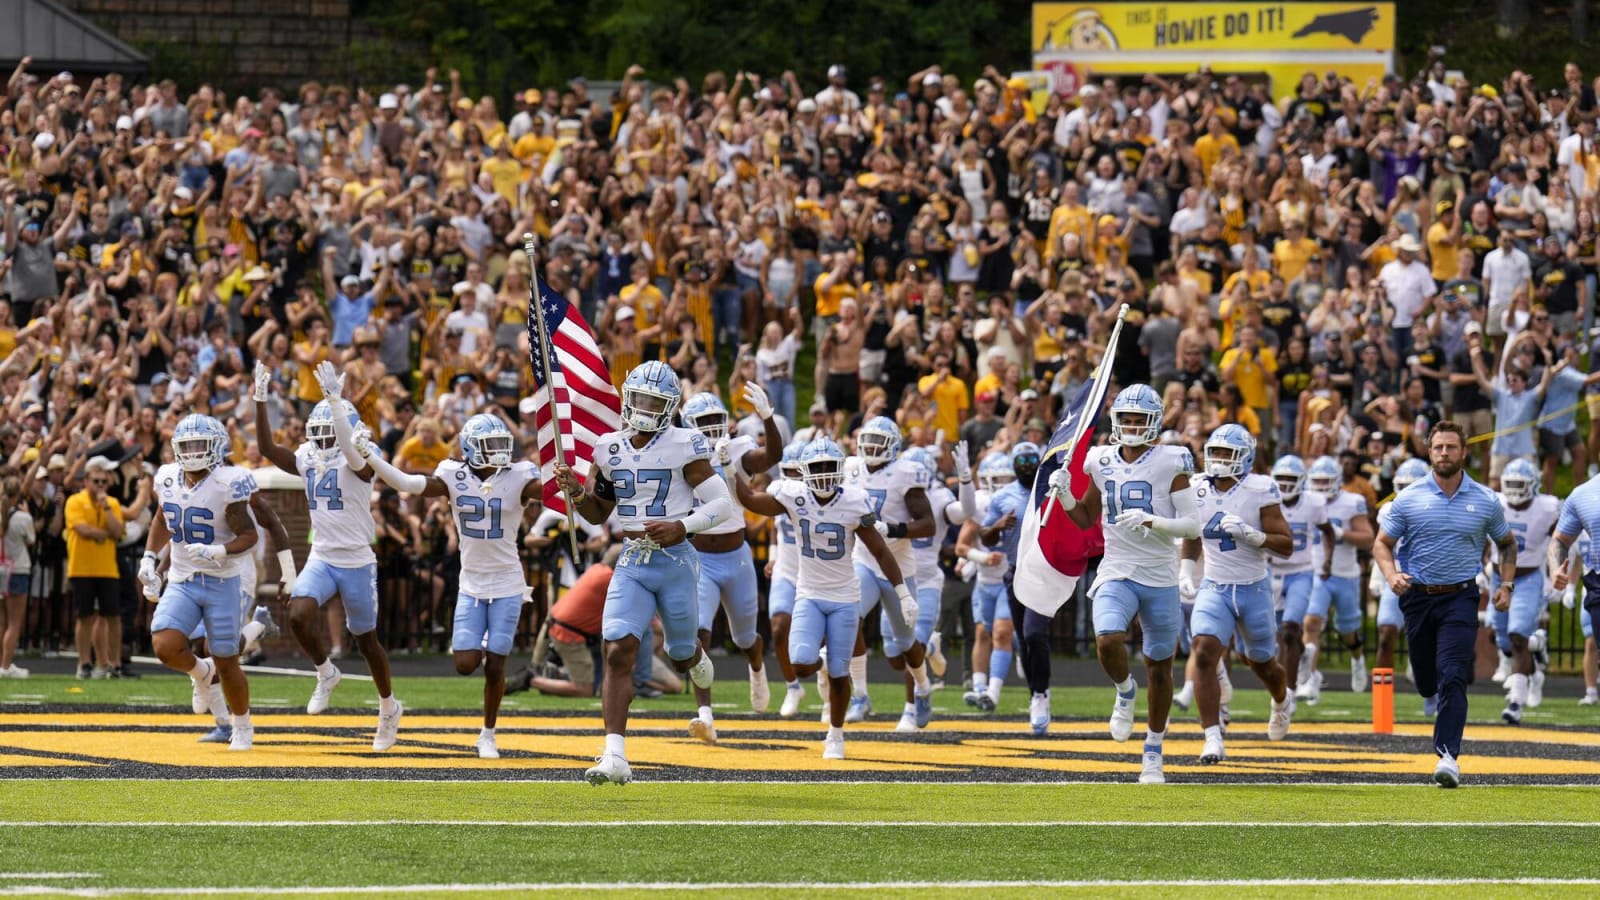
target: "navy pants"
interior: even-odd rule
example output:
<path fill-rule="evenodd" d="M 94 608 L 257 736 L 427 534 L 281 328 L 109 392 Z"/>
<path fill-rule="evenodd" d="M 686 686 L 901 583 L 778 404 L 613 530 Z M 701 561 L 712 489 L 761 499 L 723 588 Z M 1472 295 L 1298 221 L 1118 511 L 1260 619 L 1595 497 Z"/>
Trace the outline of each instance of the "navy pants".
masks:
<path fill-rule="evenodd" d="M 1053 619 L 1026 607 L 1016 596 L 1013 583 L 1013 574 L 1009 573 L 1005 576 L 1006 593 L 1012 612 L 1013 623 L 1016 629 L 1014 644 L 1027 683 L 1031 693 L 1039 694 L 1049 690 L 1052 671 L 1051 659 L 1050 634 Z"/>
<path fill-rule="evenodd" d="M 1437 695 L 1438 703 L 1434 734 L 1435 753 L 1459 758 L 1463 733 L 1467 718 L 1467 687 L 1475 661 L 1475 647 L 1479 625 L 1478 614 L 1479 593 L 1475 584 L 1452 594 L 1428 595 L 1416 590 L 1409 591 L 1400 597 L 1412 667 L 1418 693 L 1424 697 Z"/>

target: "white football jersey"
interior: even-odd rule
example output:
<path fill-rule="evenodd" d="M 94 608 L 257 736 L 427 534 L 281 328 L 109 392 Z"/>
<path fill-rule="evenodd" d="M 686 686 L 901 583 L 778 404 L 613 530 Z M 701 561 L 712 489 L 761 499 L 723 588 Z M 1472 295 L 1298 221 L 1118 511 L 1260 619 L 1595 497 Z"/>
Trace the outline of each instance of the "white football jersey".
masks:
<path fill-rule="evenodd" d="M 481 600 L 497 599 L 520 595 L 531 600 L 519 550 L 518 534 L 523 514 L 522 492 L 528 483 L 540 481 L 540 469 L 533 462 L 519 461 L 482 482 L 465 462 L 448 459 L 439 464 L 433 475 L 447 486 L 450 503 L 459 537 L 461 592 Z"/>
<path fill-rule="evenodd" d="M 1293 554 L 1286 559 L 1269 554 L 1269 567 L 1275 575 L 1288 575 L 1311 570 L 1315 562 L 1315 547 L 1319 541 L 1320 527 L 1327 522 L 1326 498 L 1319 494 L 1303 490 L 1292 505 L 1287 501 L 1283 502 L 1283 514 L 1290 527 L 1293 544 Z"/>
<path fill-rule="evenodd" d="M 373 484 L 359 477 L 341 452 L 326 459 L 310 441 L 300 444 L 295 454 L 297 467 L 303 476 L 313 534 L 309 557 L 340 567 L 359 567 L 375 563 L 376 526 L 371 507 Z"/>
<path fill-rule="evenodd" d="M 1170 487 L 1177 476 L 1194 474 L 1193 457 L 1189 450 L 1181 446 L 1161 445 L 1148 447 L 1131 463 L 1123 457 L 1119 445 L 1091 447 L 1086 456 L 1084 470 L 1091 478 L 1101 497 L 1105 551 L 1098 569 L 1097 582 L 1124 579 L 1152 587 L 1175 586 L 1178 580 L 1179 544 L 1150 530 L 1139 533 L 1113 526 L 1117 516 L 1126 509 L 1143 510 L 1156 517 L 1170 518 L 1176 515 Z"/>
<path fill-rule="evenodd" d="M 911 518 L 906 502 L 906 495 L 913 490 L 925 490 L 925 484 L 917 467 L 909 462 L 898 458 L 873 470 L 863 464 L 846 467 L 845 485 L 857 488 L 869 497 L 875 517 L 887 523 L 910 524 Z M 910 538 L 884 538 L 903 573 L 909 577 L 916 570 Z M 866 566 L 877 575 L 883 576 L 876 561 L 864 546 L 856 546 L 854 553 L 855 562 Z"/>
<path fill-rule="evenodd" d="M 979 564 L 977 570 L 977 581 L 986 584 L 999 584 L 1004 582 L 1004 577 L 1008 568 L 1008 563 L 1004 560 L 998 565 Z M 994 497 L 992 493 L 985 491 L 980 491 L 975 494 L 976 507 L 979 511 L 979 525 L 986 516 Z M 977 546 L 986 552 L 999 549 L 983 543 L 980 529 L 980 535 L 977 541 Z"/>
<path fill-rule="evenodd" d="M 939 565 L 940 552 L 951 524 L 960 524 L 965 518 L 955 494 L 942 484 L 935 484 L 926 490 L 934 516 L 934 533 L 931 537 L 917 538 L 911 541 L 915 566 L 914 576 L 919 590 L 928 586 L 940 586 L 943 582 L 943 573 Z"/>
<path fill-rule="evenodd" d="M 786 514 L 775 517 L 774 526 L 774 545 L 772 550 L 773 566 L 773 580 L 785 579 L 796 581 L 799 550 L 795 527 L 790 516 Z M 769 491 L 775 492 L 779 485 L 789 483 L 800 484 L 800 482 L 784 479 L 769 486 Z"/>
<path fill-rule="evenodd" d="M 1340 489 L 1333 499 L 1327 501 L 1326 516 L 1328 523 L 1341 530 L 1345 529 L 1356 516 L 1366 516 L 1368 512 L 1365 499 L 1362 495 Z M 1356 546 L 1341 540 L 1334 547 L 1331 574 L 1336 577 L 1360 577 L 1360 568 Z M 1316 563 L 1320 568 L 1328 548 L 1318 539 L 1317 545 Z"/>
<path fill-rule="evenodd" d="M 223 545 L 238 536 L 226 523 L 226 509 L 231 503 L 248 501 L 258 489 L 255 479 L 249 470 L 234 465 L 223 465 L 210 470 L 198 483 L 191 485 L 186 474 L 177 463 L 168 463 L 157 470 L 155 484 L 161 511 L 172 539 L 171 564 L 168 580 L 172 583 L 184 583 L 197 574 L 225 578 L 240 575 L 240 556 L 225 557 L 219 565 L 197 559 L 191 548 L 201 545 Z"/>
<path fill-rule="evenodd" d="M 1223 517 L 1232 514 L 1250 526 L 1261 529 L 1261 509 L 1280 504 L 1280 493 L 1275 481 L 1266 475 L 1252 474 L 1238 481 L 1227 491 L 1217 491 L 1210 478 L 1203 479 L 1195 488 L 1197 505 L 1200 515 L 1205 578 L 1218 584 L 1251 584 L 1268 577 L 1267 553 L 1263 548 L 1253 547 L 1221 530 L 1219 526 Z"/>
<path fill-rule="evenodd" d="M 733 508 L 733 514 L 723 521 L 700 533 L 707 534 L 718 534 L 741 533 L 745 530 L 746 524 L 744 507 L 740 504 L 733 480 L 734 474 L 747 480 L 752 476 L 745 468 L 743 461 L 746 454 L 760 448 L 755 439 L 747 436 L 734 436 L 729 441 L 728 449 L 732 461 L 731 466 L 732 472 L 725 472 L 723 466 L 713 461 L 712 466 L 717 475 L 726 481 Z"/>
<path fill-rule="evenodd" d="M 1545 565 L 1549 538 L 1560 516 L 1562 501 L 1551 494 L 1537 494 L 1525 509 L 1517 510 L 1507 503 L 1503 494 L 1496 493 L 1496 497 L 1501 501 L 1507 523 L 1518 546 L 1517 568 L 1539 568 Z M 1498 545 L 1491 544 L 1491 557 L 1497 564 L 1499 559 Z"/>
<path fill-rule="evenodd" d="M 847 486 L 840 488 L 827 503 L 820 503 L 813 493 L 798 481 L 784 481 L 774 485 L 771 495 L 787 509 L 798 539 L 797 597 L 826 602 L 855 603 L 859 601 L 861 588 L 851 559 L 858 528 L 873 528 L 875 521 L 872 502 L 863 491 Z"/>
<path fill-rule="evenodd" d="M 616 501 L 613 516 L 615 523 L 625 531 L 640 532 L 647 521 L 680 521 L 692 512 L 695 500 L 692 487 L 683 473 L 684 467 L 696 460 L 711 460 L 711 444 L 698 430 L 670 426 L 656 433 L 643 447 L 635 447 L 631 441 L 633 431 L 620 431 L 603 434 L 595 444 L 593 464 L 613 485 Z M 742 516 L 737 516 L 739 527 L 743 527 Z"/>

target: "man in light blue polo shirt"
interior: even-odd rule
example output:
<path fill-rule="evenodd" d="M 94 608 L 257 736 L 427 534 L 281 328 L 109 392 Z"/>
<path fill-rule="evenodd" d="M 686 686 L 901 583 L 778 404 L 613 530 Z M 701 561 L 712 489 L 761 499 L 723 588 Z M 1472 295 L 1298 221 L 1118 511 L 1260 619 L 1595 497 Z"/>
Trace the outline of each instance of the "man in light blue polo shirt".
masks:
<path fill-rule="evenodd" d="M 1586 554 L 1582 560 L 1584 593 L 1585 637 L 1590 638 L 1595 624 L 1600 624 L 1600 479 L 1590 479 L 1572 491 L 1563 507 L 1548 552 L 1555 591 L 1566 591 L 1571 580 L 1570 559 L 1573 546 L 1586 530 L 1589 535 Z"/>
<path fill-rule="evenodd" d="M 1454 789 L 1461 779 L 1458 761 L 1467 712 L 1466 687 L 1475 662 L 1479 596 L 1476 580 L 1486 538 L 1500 546 L 1501 585 L 1494 598 L 1495 609 L 1509 609 L 1516 571 L 1517 547 L 1497 497 L 1464 473 L 1467 434 L 1459 424 L 1446 420 L 1435 425 L 1428 437 L 1432 476 L 1417 481 L 1394 498 L 1373 549 L 1373 556 L 1390 588 L 1400 597 L 1416 687 L 1423 697 L 1438 696 L 1434 736 L 1435 751 L 1440 757 L 1433 777 L 1440 786 Z M 1393 551 L 1401 540 L 1407 542 L 1409 573 L 1398 568 Z"/>

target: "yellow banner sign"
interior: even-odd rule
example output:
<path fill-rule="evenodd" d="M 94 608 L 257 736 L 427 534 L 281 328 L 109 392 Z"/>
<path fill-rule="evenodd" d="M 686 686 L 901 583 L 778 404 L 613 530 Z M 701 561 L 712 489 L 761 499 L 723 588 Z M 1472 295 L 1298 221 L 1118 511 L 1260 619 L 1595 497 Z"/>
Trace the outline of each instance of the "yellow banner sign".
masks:
<path fill-rule="evenodd" d="M 1080 53 L 1231 51 L 1277 51 L 1292 54 L 1298 51 L 1354 50 L 1388 52 L 1394 48 L 1395 18 L 1393 3 L 1328 2 L 1286 3 L 1163 3 L 1117 2 L 1109 3 L 1036 3 L 1033 8 L 1033 46 L 1036 53 Z"/>

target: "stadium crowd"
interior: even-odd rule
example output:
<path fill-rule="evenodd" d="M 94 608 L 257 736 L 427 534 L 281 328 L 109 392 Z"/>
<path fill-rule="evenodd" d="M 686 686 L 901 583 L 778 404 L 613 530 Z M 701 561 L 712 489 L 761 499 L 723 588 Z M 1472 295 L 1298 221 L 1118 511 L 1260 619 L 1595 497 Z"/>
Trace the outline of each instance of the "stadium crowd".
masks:
<path fill-rule="evenodd" d="M 826 85 L 742 72 L 647 82 L 636 66 L 603 102 L 582 78 L 502 97 L 467 95 L 457 73 L 428 70 L 415 86 L 304 85 L 231 97 L 215 87 L 38 72 L 24 59 L 0 97 L 0 520 L 5 526 L 0 674 L 14 673 L 18 649 L 79 648 L 124 620 L 121 643 L 139 645 L 146 616 L 132 581 L 152 505 L 150 477 L 183 415 L 204 412 L 227 424 L 236 461 L 257 468 L 250 372 L 262 361 L 276 380 L 271 426 L 284 446 L 305 440 L 304 419 L 322 395 L 312 369 L 330 359 L 347 373 L 346 397 L 402 472 L 432 473 L 469 415 L 491 410 L 511 425 L 522 457 L 533 452 L 526 322 L 530 276 L 521 234 L 540 236 L 543 280 L 583 309 L 618 383 L 641 360 L 666 360 L 690 394 L 716 393 L 753 436 L 762 433 L 741 388 L 757 381 L 775 401 L 785 437 L 833 436 L 846 446 L 862 421 L 881 413 L 899 422 L 906 447 L 968 443 L 973 462 L 1026 439 L 1044 446 L 1069 397 L 1090 377 L 1118 311 L 1128 308 L 1115 384 L 1150 383 L 1164 400 L 1163 440 L 1200 450 L 1214 428 L 1236 422 L 1259 439 L 1258 468 L 1287 453 L 1341 460 L 1345 487 L 1376 507 L 1403 459 L 1423 455 L 1430 425 L 1450 416 L 1470 428 L 1473 471 L 1488 481 L 1518 457 L 1537 462 L 1547 491 L 1587 478 L 1600 430 L 1600 383 L 1585 374 L 1600 246 L 1599 82 L 1569 63 L 1562 84 L 1540 85 L 1520 71 L 1489 85 L 1445 78 L 1442 62 L 1364 85 L 1309 71 L 1297 85 L 1268 85 L 1211 73 L 1087 83 L 1073 96 L 1037 97 L 992 67 L 968 81 L 935 67 L 886 77 L 828 68 Z M 446 504 L 383 491 L 376 505 L 383 636 L 391 648 L 442 648 L 455 590 L 455 535 Z M 115 544 L 122 610 L 70 600 L 68 556 Z M 530 571 L 555 571 L 566 548 L 560 517 L 525 522 Z M 764 561 L 772 525 L 751 515 L 747 537 Z M 615 536 L 585 532 L 584 561 L 600 560 Z"/>

